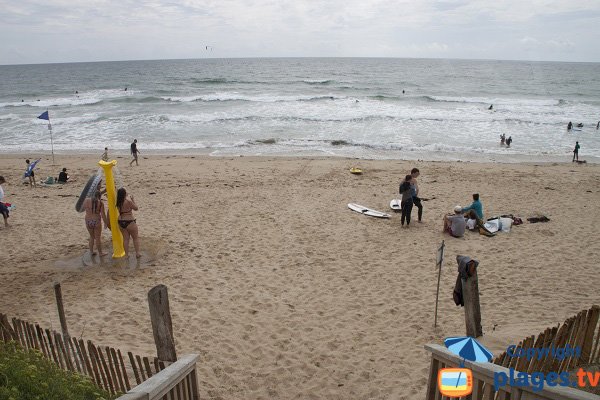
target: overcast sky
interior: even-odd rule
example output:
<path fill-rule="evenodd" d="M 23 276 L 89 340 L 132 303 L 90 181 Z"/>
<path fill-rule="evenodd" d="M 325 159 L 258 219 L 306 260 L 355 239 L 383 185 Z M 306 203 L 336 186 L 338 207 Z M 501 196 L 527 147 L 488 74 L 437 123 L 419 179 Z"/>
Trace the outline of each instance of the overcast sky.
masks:
<path fill-rule="evenodd" d="M 172 0 L 141 1 L 129 0 L 0 0 L 0 64 L 17 64 L 116 60 L 241 57 L 390 57 L 586 61 L 600 62 L 600 0 L 321 0 Z"/>

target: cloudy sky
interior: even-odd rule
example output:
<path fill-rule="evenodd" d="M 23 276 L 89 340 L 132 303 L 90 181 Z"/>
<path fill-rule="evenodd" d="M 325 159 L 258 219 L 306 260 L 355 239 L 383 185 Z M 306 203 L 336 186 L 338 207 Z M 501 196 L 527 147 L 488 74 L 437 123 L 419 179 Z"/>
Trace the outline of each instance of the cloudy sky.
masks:
<path fill-rule="evenodd" d="M 226 57 L 403 57 L 579 61 L 600 62 L 600 0 L 283 0 L 166 0 L 146 1 L 124 0 L 0 0 L 0 64 L 15 64 L 118 60 Z"/>

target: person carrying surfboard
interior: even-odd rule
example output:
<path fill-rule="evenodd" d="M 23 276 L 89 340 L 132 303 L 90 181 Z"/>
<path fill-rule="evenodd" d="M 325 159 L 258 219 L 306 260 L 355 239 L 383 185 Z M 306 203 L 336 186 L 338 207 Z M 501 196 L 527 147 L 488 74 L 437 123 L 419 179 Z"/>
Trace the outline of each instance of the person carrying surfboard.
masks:
<path fill-rule="evenodd" d="M 418 222 L 420 223 L 422 222 L 423 206 L 421 200 L 419 196 L 419 189 L 417 179 L 420 175 L 420 172 L 418 168 L 413 168 L 411 171 L 412 178 L 411 183 L 414 189 L 413 202 L 414 206 L 418 207 Z"/>

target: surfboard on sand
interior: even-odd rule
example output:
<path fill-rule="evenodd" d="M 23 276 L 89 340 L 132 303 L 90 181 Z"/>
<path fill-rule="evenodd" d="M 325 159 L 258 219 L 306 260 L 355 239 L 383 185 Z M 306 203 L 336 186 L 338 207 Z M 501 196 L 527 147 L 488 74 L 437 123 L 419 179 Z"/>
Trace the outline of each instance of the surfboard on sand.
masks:
<path fill-rule="evenodd" d="M 355 203 L 349 203 L 347 207 L 356 212 L 366 215 L 378 218 L 388 218 L 392 217 L 389 214 L 378 211 Z"/>
<path fill-rule="evenodd" d="M 401 212 L 401 201 L 398 199 L 392 199 L 390 202 L 390 208 L 396 212 Z"/>

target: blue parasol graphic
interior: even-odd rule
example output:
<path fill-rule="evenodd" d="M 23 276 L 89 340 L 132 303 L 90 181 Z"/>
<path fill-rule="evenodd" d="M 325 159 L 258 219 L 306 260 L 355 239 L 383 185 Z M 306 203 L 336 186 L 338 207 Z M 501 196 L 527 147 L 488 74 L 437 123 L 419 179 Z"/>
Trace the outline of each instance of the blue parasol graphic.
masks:
<path fill-rule="evenodd" d="M 444 341 L 445 346 L 453 353 L 463 358 L 460 367 L 464 367 L 464 360 L 467 360 L 475 362 L 489 362 L 493 357 L 492 353 L 473 338 L 468 336 L 466 337 L 454 337 L 446 338 Z M 457 381 L 457 387 L 460 377 L 460 372 Z"/>

